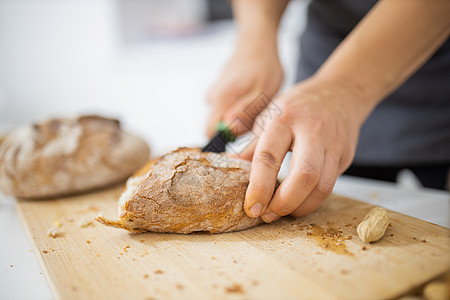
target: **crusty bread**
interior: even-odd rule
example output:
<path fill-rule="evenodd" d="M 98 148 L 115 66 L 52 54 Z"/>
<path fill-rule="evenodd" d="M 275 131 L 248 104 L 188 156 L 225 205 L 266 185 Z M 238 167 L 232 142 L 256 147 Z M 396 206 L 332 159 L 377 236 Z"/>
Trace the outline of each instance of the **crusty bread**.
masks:
<path fill-rule="evenodd" d="M 188 148 L 181 148 L 145 165 L 147 169 L 139 171 L 128 180 L 126 189 L 119 199 L 119 220 L 109 220 L 102 216 L 97 217 L 98 221 L 106 225 L 123 228 L 133 232 L 141 232 L 145 231 L 158 232 L 188 233 L 202 231 L 213 233 L 235 231 L 250 228 L 262 222 L 259 218 L 249 218 L 242 209 L 246 190 L 249 182 L 250 162 L 231 158 L 225 154 L 203 153 L 198 149 Z"/>
<path fill-rule="evenodd" d="M 73 118 L 52 119 L 41 123 L 24 126 L 8 134 L 0 147 L 0 188 L 4 193 L 23 198 L 37 198 L 52 197 L 82 192 L 95 188 L 103 187 L 124 180 L 147 161 L 150 153 L 147 144 L 141 139 L 123 131 L 120 127 L 119 121 L 98 116 L 82 116 Z"/>

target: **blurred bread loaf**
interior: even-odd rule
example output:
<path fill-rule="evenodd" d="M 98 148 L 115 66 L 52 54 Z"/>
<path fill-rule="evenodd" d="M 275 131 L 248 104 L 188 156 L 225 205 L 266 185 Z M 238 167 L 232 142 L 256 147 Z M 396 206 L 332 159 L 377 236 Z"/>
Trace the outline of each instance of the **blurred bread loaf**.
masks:
<path fill-rule="evenodd" d="M 231 158 L 225 154 L 205 153 L 193 148 L 180 148 L 147 165 L 128 180 L 126 189 L 120 198 L 118 204 L 119 220 L 110 220 L 100 215 L 97 220 L 106 225 L 123 228 L 133 232 L 141 232 L 145 231 L 158 232 L 188 233 L 200 231 L 215 233 L 241 230 L 255 226 L 262 221 L 258 218 L 251 218 L 246 215 L 243 209 L 244 198 L 249 181 L 250 162 Z"/>
<path fill-rule="evenodd" d="M 52 119 L 40 123 L 27 125 L 10 132 L 0 146 L 0 188 L 4 193 L 23 198 L 37 198 L 52 197 L 82 192 L 95 188 L 103 187 L 124 180 L 145 163 L 148 159 L 150 151 L 146 143 L 140 138 L 125 132 L 120 127 L 119 121 L 98 116 L 82 116 L 71 118 Z"/>

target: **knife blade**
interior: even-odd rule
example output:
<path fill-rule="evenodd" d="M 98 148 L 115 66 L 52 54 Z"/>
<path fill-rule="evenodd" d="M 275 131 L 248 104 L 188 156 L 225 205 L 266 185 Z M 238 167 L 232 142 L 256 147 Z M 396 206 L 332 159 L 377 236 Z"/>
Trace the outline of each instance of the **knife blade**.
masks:
<path fill-rule="evenodd" d="M 227 143 L 235 141 L 236 137 L 230 130 L 223 122 L 220 122 L 217 127 L 216 132 L 216 133 L 213 137 L 208 143 L 202 150 L 202 152 L 213 152 L 218 153 L 225 152 Z"/>

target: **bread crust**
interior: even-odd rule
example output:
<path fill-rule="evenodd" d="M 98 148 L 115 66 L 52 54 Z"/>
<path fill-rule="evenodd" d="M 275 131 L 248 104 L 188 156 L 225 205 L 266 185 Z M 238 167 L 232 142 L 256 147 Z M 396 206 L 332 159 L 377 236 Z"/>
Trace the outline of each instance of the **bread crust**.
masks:
<path fill-rule="evenodd" d="M 110 220 L 100 215 L 97 220 L 105 225 L 122 228 L 135 232 L 142 232 L 147 231 L 156 232 L 189 233 L 203 231 L 213 233 L 227 232 L 245 229 L 258 225 L 262 221 L 258 218 L 251 218 L 246 215 L 243 209 L 246 190 L 249 182 L 250 162 L 239 159 L 230 158 L 226 154 L 204 153 L 194 148 L 180 148 L 147 165 L 148 172 L 139 171 L 137 176 L 131 177 L 127 183 L 127 188 L 119 200 L 119 220 Z"/>
<path fill-rule="evenodd" d="M 47 198 L 77 193 L 113 184 L 124 180 L 147 161 L 150 153 L 149 147 L 143 140 L 122 130 L 118 120 L 110 119 L 92 115 L 69 118 L 52 119 L 39 123 L 24 126 L 8 134 L 0 146 L 0 187 L 4 193 L 23 198 Z"/>

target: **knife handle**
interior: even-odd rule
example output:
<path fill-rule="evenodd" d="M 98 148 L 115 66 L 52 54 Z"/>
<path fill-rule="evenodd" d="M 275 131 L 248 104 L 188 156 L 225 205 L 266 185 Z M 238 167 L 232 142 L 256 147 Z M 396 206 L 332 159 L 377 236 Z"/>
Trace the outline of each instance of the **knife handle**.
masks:
<path fill-rule="evenodd" d="M 225 152 L 225 148 L 227 143 L 232 142 L 236 140 L 236 137 L 225 124 L 226 123 L 220 122 L 217 127 L 216 132 L 214 136 L 210 141 L 202 150 L 202 152 L 214 152 L 218 153 Z"/>

